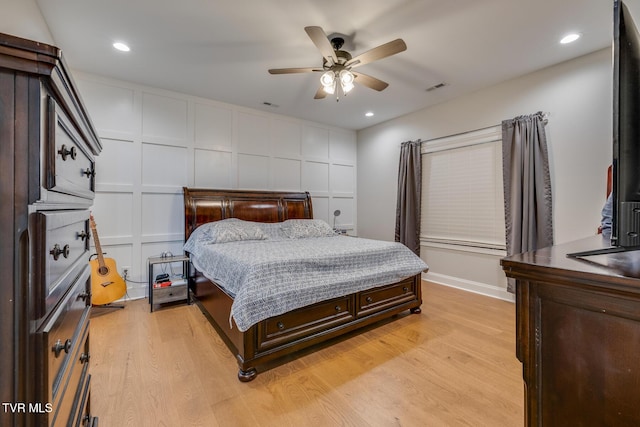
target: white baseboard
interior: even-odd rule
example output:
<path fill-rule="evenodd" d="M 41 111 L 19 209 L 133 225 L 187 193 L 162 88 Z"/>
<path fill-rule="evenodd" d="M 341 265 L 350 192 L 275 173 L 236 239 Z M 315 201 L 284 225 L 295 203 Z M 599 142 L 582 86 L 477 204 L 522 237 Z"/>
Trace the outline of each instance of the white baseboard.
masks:
<path fill-rule="evenodd" d="M 127 287 L 127 291 L 124 297 L 117 302 L 123 302 L 140 299 L 148 297 L 147 292 L 148 294 L 148 286 L 144 285 L 128 283 Z"/>
<path fill-rule="evenodd" d="M 515 302 L 515 295 L 510 293 L 505 289 L 497 286 L 468 280 L 436 273 L 429 272 L 422 274 L 422 279 L 439 284 L 495 298 L 511 302 Z"/>

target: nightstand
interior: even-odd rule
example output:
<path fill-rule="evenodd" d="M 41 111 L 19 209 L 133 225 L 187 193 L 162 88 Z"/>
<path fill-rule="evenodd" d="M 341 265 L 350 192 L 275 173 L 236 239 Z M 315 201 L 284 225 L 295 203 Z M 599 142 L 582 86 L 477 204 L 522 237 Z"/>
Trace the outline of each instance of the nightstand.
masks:
<path fill-rule="evenodd" d="M 179 301 L 183 300 L 190 304 L 188 288 L 188 282 L 187 277 L 189 270 L 189 257 L 186 255 L 178 255 L 174 256 L 168 256 L 152 257 L 148 258 L 148 275 L 149 297 L 150 311 L 154 312 L 154 304 L 162 304 L 170 302 Z M 161 264 L 170 264 L 172 263 L 182 263 L 184 280 L 182 280 L 178 283 L 173 283 L 169 286 L 163 287 L 154 287 L 155 276 L 154 275 L 154 266 Z"/>

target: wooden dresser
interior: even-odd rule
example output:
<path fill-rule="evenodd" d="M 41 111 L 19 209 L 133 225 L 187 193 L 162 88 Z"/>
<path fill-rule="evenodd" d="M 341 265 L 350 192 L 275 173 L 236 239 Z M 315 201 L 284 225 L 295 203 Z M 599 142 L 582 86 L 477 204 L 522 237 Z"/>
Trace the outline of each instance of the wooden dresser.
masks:
<path fill-rule="evenodd" d="M 89 207 L 93 204 L 95 181 L 95 156 L 101 151 L 101 144 L 59 50 L 55 47 L 0 33 L 0 266 L 4 279 L 0 285 L 0 418 L 1 426 L 96 426 L 98 421 L 90 412 L 89 335 L 89 318 L 91 306 L 89 258 Z"/>
<path fill-rule="evenodd" d="M 609 243 L 599 235 L 588 239 L 508 257 L 501 262 L 507 276 L 516 279 L 516 351 L 518 359 L 522 362 L 525 387 L 525 421 L 527 426 L 640 426 L 640 251 L 587 257 L 583 259 L 567 258 L 565 254 L 607 247 Z"/>

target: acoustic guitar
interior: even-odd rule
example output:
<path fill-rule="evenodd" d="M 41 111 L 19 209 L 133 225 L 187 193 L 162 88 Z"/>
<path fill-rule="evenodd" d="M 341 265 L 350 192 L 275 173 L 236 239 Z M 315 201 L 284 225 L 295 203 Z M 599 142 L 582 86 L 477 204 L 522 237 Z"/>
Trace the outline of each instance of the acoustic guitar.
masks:
<path fill-rule="evenodd" d="M 126 291 L 126 283 L 122 277 L 118 274 L 115 260 L 111 258 L 105 258 L 102 251 L 93 215 L 90 215 L 90 228 L 92 233 L 97 254 L 97 258 L 89 261 L 91 269 L 91 281 L 92 305 L 105 305 L 117 300 L 125 295 Z"/>

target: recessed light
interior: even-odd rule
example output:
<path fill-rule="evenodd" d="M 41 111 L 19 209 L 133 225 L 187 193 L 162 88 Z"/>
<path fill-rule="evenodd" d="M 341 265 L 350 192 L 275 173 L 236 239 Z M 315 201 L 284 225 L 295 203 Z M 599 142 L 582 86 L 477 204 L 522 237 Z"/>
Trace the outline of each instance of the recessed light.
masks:
<path fill-rule="evenodd" d="M 374 113 L 372 112 L 369 112 L 365 113 L 365 115 L 366 117 L 370 117 L 374 116 Z"/>
<path fill-rule="evenodd" d="M 570 33 L 572 34 L 568 34 L 561 39 L 560 42 L 562 44 L 566 44 L 571 43 L 579 39 L 581 35 L 577 33 Z"/>
<path fill-rule="evenodd" d="M 120 42 L 115 42 L 114 44 L 113 42 L 113 47 L 118 50 L 124 52 L 129 52 L 130 50 L 129 46 L 124 43 Z"/>

